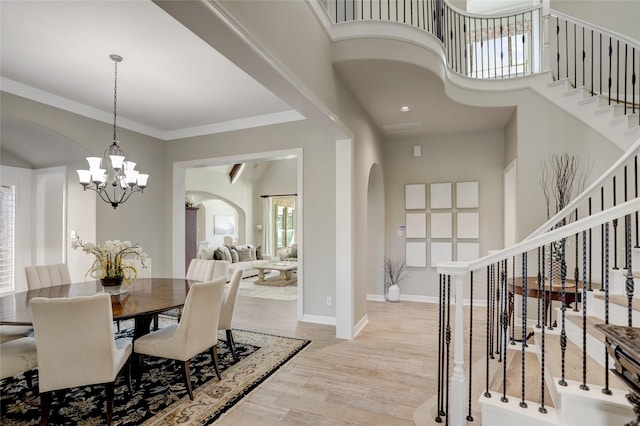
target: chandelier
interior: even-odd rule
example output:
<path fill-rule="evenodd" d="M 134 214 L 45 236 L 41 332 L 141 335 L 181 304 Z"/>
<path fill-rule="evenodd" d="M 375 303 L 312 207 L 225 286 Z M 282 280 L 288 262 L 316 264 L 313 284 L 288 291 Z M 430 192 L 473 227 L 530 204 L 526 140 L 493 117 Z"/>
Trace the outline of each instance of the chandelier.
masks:
<path fill-rule="evenodd" d="M 113 122 L 113 141 L 104 152 L 103 157 L 86 157 L 90 170 L 77 170 L 79 181 L 83 188 L 95 191 L 103 201 L 111 204 L 115 210 L 119 204 L 124 203 L 134 192 L 142 192 L 147 185 L 148 175 L 135 170 L 136 163 L 131 161 L 125 161 L 125 153 L 120 147 L 116 136 L 117 102 L 117 65 L 124 58 L 113 53 L 109 56 L 115 63 Z"/>

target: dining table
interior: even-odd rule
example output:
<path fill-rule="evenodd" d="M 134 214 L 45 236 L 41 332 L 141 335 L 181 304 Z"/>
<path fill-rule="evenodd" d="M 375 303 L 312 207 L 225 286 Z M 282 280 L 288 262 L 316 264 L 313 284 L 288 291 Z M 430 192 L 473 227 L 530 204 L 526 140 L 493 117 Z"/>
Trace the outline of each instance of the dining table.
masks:
<path fill-rule="evenodd" d="M 134 319 L 134 339 L 149 333 L 153 317 L 158 314 L 169 310 L 182 307 L 185 302 L 191 284 L 198 281 L 181 278 L 141 278 L 128 285 L 125 292 L 117 295 L 111 295 L 113 319 L 117 321 L 121 320 Z M 105 292 L 100 280 L 95 280 L 54 286 L 14 293 L 0 297 L 0 325 L 32 325 L 32 317 L 30 303 L 31 299 L 38 297 L 57 298 L 64 297 L 89 296 Z"/>

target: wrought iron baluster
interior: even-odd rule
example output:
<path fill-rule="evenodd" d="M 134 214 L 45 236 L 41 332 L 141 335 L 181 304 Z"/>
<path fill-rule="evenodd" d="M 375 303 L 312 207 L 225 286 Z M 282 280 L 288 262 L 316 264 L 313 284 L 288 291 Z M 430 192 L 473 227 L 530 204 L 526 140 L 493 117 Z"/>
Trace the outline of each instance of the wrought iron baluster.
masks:
<path fill-rule="evenodd" d="M 633 327 L 633 304 L 634 286 L 632 266 L 631 237 L 631 214 L 624 215 L 625 216 L 626 252 L 626 263 L 627 267 L 626 272 L 626 281 L 625 290 L 627 297 L 628 327 Z"/>
<path fill-rule="evenodd" d="M 472 270 L 470 273 L 470 304 L 469 327 L 469 371 L 468 375 L 469 379 L 468 390 L 468 414 L 466 418 L 467 421 L 473 421 L 472 410 L 472 388 L 473 366 L 472 350 L 473 346 L 473 320 L 474 300 L 473 296 L 474 284 L 474 274 Z"/>
<path fill-rule="evenodd" d="M 585 281 L 587 274 L 587 257 L 586 252 L 587 248 L 586 241 L 587 234 L 586 230 L 583 230 L 582 235 L 582 251 L 583 255 L 582 257 L 583 265 L 582 288 L 582 347 L 582 383 L 579 388 L 586 391 L 590 390 L 587 384 L 587 340 L 587 298 L 586 281 Z M 578 283 L 576 280 L 576 288 Z M 576 306 L 577 304 L 577 298 L 576 300 Z"/>
<path fill-rule="evenodd" d="M 613 220 L 613 237 L 614 243 L 613 241 L 614 248 L 613 246 L 614 258 L 614 265 L 612 269 L 616 270 L 618 269 L 617 256 L 617 250 L 618 252 L 617 243 L 617 236 L 618 218 Z M 616 176 L 613 176 L 613 204 L 614 208 L 617 205 L 616 200 Z"/>
<path fill-rule="evenodd" d="M 451 288 L 450 283 L 451 279 L 450 275 L 447 275 L 446 303 L 446 373 L 445 378 L 446 390 L 445 394 L 446 398 L 445 409 L 445 425 L 449 425 L 449 402 L 450 392 L 449 388 L 450 366 L 450 354 L 451 332 L 450 318 L 451 292 Z"/>
<path fill-rule="evenodd" d="M 515 261 L 516 259 L 514 255 L 512 258 L 512 266 L 511 291 L 508 295 L 508 307 L 507 312 L 509 316 L 509 322 L 511 323 L 512 316 L 514 311 L 515 291 L 515 283 L 516 279 L 515 274 Z M 510 328 L 510 344 L 515 346 L 515 320 Z"/>
<path fill-rule="evenodd" d="M 527 283 L 527 253 L 523 253 L 522 256 L 522 323 L 522 337 L 521 360 L 522 365 L 521 372 L 521 401 L 519 406 L 523 408 L 527 408 L 527 405 L 525 397 L 525 379 L 526 375 L 525 364 L 525 355 L 527 344 L 527 305 L 526 301 L 528 292 Z M 515 274 L 515 267 L 514 269 L 514 276 Z"/>
<path fill-rule="evenodd" d="M 601 227 L 601 265 L 604 264 L 605 248 L 605 223 Z M 601 286 L 600 291 L 605 291 L 604 285 L 605 279 L 605 272 L 604 268 L 601 268 Z M 601 211 L 604 211 L 604 186 L 602 186 L 600 191 L 601 195 Z M 606 228 L 607 236 L 607 269 L 608 267 L 608 223 Z M 608 276 L 608 269 L 607 271 L 607 278 Z"/>
<path fill-rule="evenodd" d="M 547 410 L 545 407 L 545 339 L 546 317 L 547 308 L 546 303 L 545 264 L 545 246 L 542 246 L 541 253 L 542 263 L 541 261 L 542 269 L 541 275 L 542 289 L 542 323 L 543 325 L 541 331 L 541 360 L 540 364 L 541 372 L 540 376 L 541 378 L 541 386 L 540 391 L 541 399 L 541 403 L 538 409 L 540 413 L 546 414 Z"/>
<path fill-rule="evenodd" d="M 501 353 L 503 372 L 502 370 L 503 378 L 503 394 L 500 401 L 507 404 L 508 400 L 506 394 L 506 380 L 507 376 L 506 372 L 507 356 L 506 358 L 507 350 L 507 328 L 509 324 L 508 314 L 507 297 L 508 290 L 507 283 L 507 261 L 506 258 L 503 262 L 503 268 L 501 276 L 501 280 L 503 293 L 501 312 L 501 320 L 503 333 L 501 342 L 502 346 L 502 353 Z"/>
<path fill-rule="evenodd" d="M 497 284 L 496 293 L 497 297 L 496 300 L 496 310 L 497 308 L 496 317 L 496 333 L 497 337 L 496 341 L 497 351 L 496 353 L 499 355 L 498 362 L 502 362 L 502 338 L 503 340 L 502 331 L 502 304 L 504 303 L 504 299 L 502 296 L 503 284 L 502 280 L 504 273 L 502 269 L 502 263 L 498 261 L 497 267 L 496 286 Z"/>
<path fill-rule="evenodd" d="M 541 298 L 540 300 L 541 288 L 542 279 L 541 270 L 541 249 L 542 248 L 538 247 L 537 252 L 538 256 L 537 271 L 537 295 L 538 293 L 537 302 L 537 321 L 536 328 L 541 328 Z"/>
<path fill-rule="evenodd" d="M 490 336 L 491 334 L 491 295 L 492 297 L 491 286 L 492 274 L 491 270 L 494 265 L 487 266 L 487 301 L 486 324 L 486 335 L 487 333 L 486 345 L 485 387 L 484 397 L 491 398 L 491 394 L 489 388 L 489 373 L 490 367 L 489 360 L 493 358 L 491 342 Z"/>
<path fill-rule="evenodd" d="M 637 154 L 634 158 L 634 184 L 635 198 L 638 198 L 638 158 Z M 639 213 L 637 210 L 635 213 L 635 238 L 636 242 L 635 244 L 635 248 L 640 248 L 639 235 Z M 635 87 L 635 72 L 633 76 L 634 82 Z M 635 56 L 634 57 L 634 65 L 635 63 Z M 635 54 L 635 48 L 633 53 Z M 635 90 L 634 95 L 635 97 Z M 634 107 L 635 110 L 635 104 Z"/>
<path fill-rule="evenodd" d="M 605 295 L 605 324 L 609 324 L 609 223 L 603 224 L 604 228 L 603 248 L 604 256 L 604 280 L 603 280 Z M 605 376 L 605 386 L 601 392 L 607 395 L 611 395 L 613 393 L 609 388 L 609 357 L 608 352 L 609 342 L 607 337 L 605 336 Z"/>
<path fill-rule="evenodd" d="M 588 250 L 589 262 L 589 269 L 588 291 L 593 291 L 592 286 L 592 228 L 589 228 L 588 235 L 588 242 L 589 246 Z M 588 215 L 591 216 L 592 214 L 592 197 L 589 197 L 588 202 Z"/>
<path fill-rule="evenodd" d="M 561 239 L 561 257 L 560 261 L 561 267 L 561 330 L 560 338 L 561 350 L 561 378 L 557 383 L 562 386 L 567 386 L 567 383 L 565 379 L 566 359 L 567 338 L 566 333 L 566 275 L 567 269 L 565 256 L 566 244 L 566 239 Z"/>
<path fill-rule="evenodd" d="M 443 334 L 444 329 L 443 325 L 444 317 L 443 313 L 444 305 L 444 300 L 443 275 L 439 274 L 439 310 L 438 333 L 438 392 L 437 396 L 438 402 L 437 413 L 435 421 L 439 423 L 442 422 L 441 415 L 443 412 L 443 373 L 442 375 L 444 345 Z"/>
<path fill-rule="evenodd" d="M 574 280 L 575 284 L 574 289 L 574 300 L 578 301 L 578 290 L 579 274 L 578 249 L 579 235 L 577 232 L 575 235 L 575 257 Z M 578 313 L 577 303 L 574 303 L 573 311 Z M 575 216 L 576 222 L 578 219 L 578 211 L 576 207 L 575 212 Z"/>

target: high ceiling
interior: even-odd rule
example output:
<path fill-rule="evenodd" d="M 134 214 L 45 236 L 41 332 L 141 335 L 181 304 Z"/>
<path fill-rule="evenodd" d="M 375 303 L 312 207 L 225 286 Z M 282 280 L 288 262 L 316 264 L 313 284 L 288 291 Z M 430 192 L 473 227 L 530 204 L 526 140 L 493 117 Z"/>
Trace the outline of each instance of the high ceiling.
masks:
<path fill-rule="evenodd" d="M 150 1 L 23 1 L 1 0 L 0 5 L 0 71 L 2 90 L 109 123 L 113 120 L 114 64 L 108 56 L 114 52 L 125 59 L 118 65 L 118 126 L 166 140 L 252 126 L 256 122 L 280 122 L 301 119 L 301 115 Z M 388 126 L 404 128 L 408 125 L 421 130 L 410 134 L 429 134 L 503 127 L 513 109 L 467 107 L 450 101 L 445 95 L 442 82 L 428 71 L 392 62 L 349 61 L 337 65 L 338 70 L 381 130 Z M 19 135 L 33 129 L 17 121 L 3 120 L 3 149 L 19 156 L 29 155 Z M 35 167 L 47 166 L 46 161 L 64 150 L 53 150 L 49 153 L 42 150 L 41 159 L 30 159 Z M 411 105 L 411 112 L 400 113 L 399 105 Z"/>

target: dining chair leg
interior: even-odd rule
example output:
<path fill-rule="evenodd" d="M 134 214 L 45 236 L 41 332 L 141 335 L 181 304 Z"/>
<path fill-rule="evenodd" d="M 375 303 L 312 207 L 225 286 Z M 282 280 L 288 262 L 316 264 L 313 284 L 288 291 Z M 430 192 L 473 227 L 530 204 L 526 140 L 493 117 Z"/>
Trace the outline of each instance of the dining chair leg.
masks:
<path fill-rule="evenodd" d="M 113 411 L 114 391 L 114 382 L 106 384 L 106 392 L 107 402 L 106 400 L 107 408 L 107 426 L 111 426 L 112 422 Z"/>
<path fill-rule="evenodd" d="M 236 361 L 237 362 L 239 358 L 238 357 L 235 347 L 235 343 L 231 329 L 227 329 L 229 330 L 226 330 L 227 344 L 229 347 L 233 356 L 235 362 Z"/>
<path fill-rule="evenodd" d="M 23 373 L 29 389 L 32 389 L 33 387 L 33 380 L 32 382 L 33 374 L 34 374 L 33 370 L 28 370 Z"/>
<path fill-rule="evenodd" d="M 182 363 L 182 369 L 183 375 L 189 396 L 191 400 L 194 400 L 193 396 L 191 383 L 190 374 L 190 364 L 189 360 L 187 360 Z"/>
<path fill-rule="evenodd" d="M 142 354 L 138 354 L 137 357 L 137 367 L 135 373 L 136 380 L 139 388 L 141 382 L 141 378 L 143 373 L 144 359 L 144 355 Z"/>
<path fill-rule="evenodd" d="M 130 395 L 133 395 L 132 380 L 132 369 L 133 357 L 134 356 L 130 355 L 126 363 L 126 375 L 127 385 Z"/>
<path fill-rule="evenodd" d="M 52 396 L 52 392 L 44 392 L 40 394 L 40 413 L 41 411 L 40 418 L 41 416 L 40 423 L 41 426 L 47 426 L 48 422 L 48 417 L 51 404 Z"/>
<path fill-rule="evenodd" d="M 214 366 L 217 376 L 219 380 L 222 380 L 220 371 L 219 366 L 217 352 L 217 345 L 215 345 L 211 347 L 211 355 Z"/>

